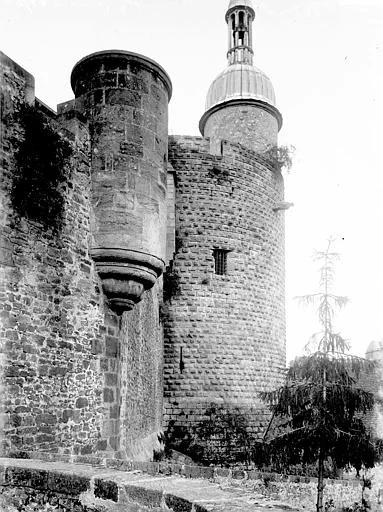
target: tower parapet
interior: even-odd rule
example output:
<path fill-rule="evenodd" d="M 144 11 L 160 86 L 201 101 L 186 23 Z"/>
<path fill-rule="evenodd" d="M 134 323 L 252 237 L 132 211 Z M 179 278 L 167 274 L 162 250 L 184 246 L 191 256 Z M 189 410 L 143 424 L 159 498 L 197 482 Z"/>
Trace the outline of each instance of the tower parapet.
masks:
<path fill-rule="evenodd" d="M 128 51 L 112 50 L 95 53 L 84 58 L 76 64 L 72 72 L 71 82 L 75 95 L 76 108 L 82 110 L 89 121 L 91 137 L 92 195 L 93 214 L 91 225 L 91 248 L 90 252 L 102 281 L 104 291 L 112 308 L 119 313 L 133 308 L 141 299 L 144 290 L 151 288 L 164 270 L 166 235 L 166 179 L 168 104 L 172 90 L 170 79 L 161 66 L 146 57 Z"/>

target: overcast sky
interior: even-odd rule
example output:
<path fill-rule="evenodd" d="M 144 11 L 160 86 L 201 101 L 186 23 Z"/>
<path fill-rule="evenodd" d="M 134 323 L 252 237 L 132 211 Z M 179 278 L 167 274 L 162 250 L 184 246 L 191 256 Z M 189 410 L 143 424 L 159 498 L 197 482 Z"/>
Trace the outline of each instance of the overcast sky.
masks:
<path fill-rule="evenodd" d="M 370 341 L 383 339 L 383 195 L 382 163 L 383 141 L 381 121 L 383 112 L 383 0 L 254 0 L 256 18 L 254 26 L 255 64 L 268 74 L 274 84 L 278 107 L 285 118 L 279 142 L 296 146 L 294 166 L 286 177 L 286 199 L 296 205 L 286 213 L 287 333 L 288 360 L 299 354 L 311 333 L 318 330 L 313 312 L 297 304 L 292 297 L 316 291 L 318 279 L 317 266 L 311 259 L 315 249 L 323 249 L 329 236 L 337 237 L 336 247 L 340 254 L 335 291 L 350 298 L 350 303 L 338 318 L 338 328 L 351 342 L 353 352 L 362 356 Z M 73 97 L 69 81 L 72 66 L 84 56 L 95 51 L 116 48 L 141 53 L 157 61 L 170 75 L 174 88 L 170 108 L 169 130 L 171 134 L 198 135 L 198 122 L 203 113 L 206 94 L 211 81 L 226 67 L 227 32 L 224 17 L 229 0 L 0 0 L 0 49 L 35 76 L 37 96 L 51 107 Z"/>

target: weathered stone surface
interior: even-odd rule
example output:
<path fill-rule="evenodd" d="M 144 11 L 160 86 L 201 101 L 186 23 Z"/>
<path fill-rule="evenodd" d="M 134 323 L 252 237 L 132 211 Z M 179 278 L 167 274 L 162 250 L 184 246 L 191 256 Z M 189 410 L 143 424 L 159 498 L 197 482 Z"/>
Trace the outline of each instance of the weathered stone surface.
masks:
<path fill-rule="evenodd" d="M 262 152 L 277 144 L 278 126 L 278 122 L 275 116 L 267 109 L 262 108 L 255 103 L 253 105 L 249 100 L 248 104 L 226 105 L 211 114 L 206 121 L 203 132 L 205 138 L 209 138 L 213 141 L 219 142 L 225 140 L 238 143 L 254 151 Z"/>
<path fill-rule="evenodd" d="M 92 192 L 91 253 L 102 281 L 104 292 L 108 298 L 112 309 L 119 313 L 133 309 L 134 305 L 141 300 L 144 290 L 151 288 L 164 269 L 166 234 L 166 188 L 167 136 L 167 107 L 171 92 L 170 80 L 162 68 L 145 57 L 122 51 L 104 51 L 83 58 L 73 69 L 71 81 L 76 97 L 76 105 L 89 121 L 92 147 L 91 161 L 92 173 Z"/>
<path fill-rule="evenodd" d="M 178 280 L 178 287 L 168 301 L 163 316 L 165 339 L 165 356 L 164 373 L 166 422 L 185 427 L 195 426 L 207 419 L 206 411 L 212 405 L 221 405 L 229 411 L 237 409 L 249 422 L 249 433 L 255 436 L 264 430 L 269 415 L 257 400 L 257 392 L 275 389 L 282 381 L 285 364 L 284 269 L 284 216 L 273 211 L 273 206 L 283 198 L 283 180 L 281 174 L 269 168 L 258 154 L 237 144 L 223 142 L 222 155 L 210 155 L 209 141 L 196 137 L 171 137 L 170 142 L 169 159 L 176 173 L 176 252 L 171 270 Z M 213 249 L 227 250 L 227 274 L 218 276 L 214 270 Z"/>
<path fill-rule="evenodd" d="M 250 434 L 260 433 L 268 417 L 253 401 L 257 392 L 279 384 L 284 361 L 283 218 L 272 209 L 283 197 L 283 180 L 256 153 L 239 144 L 221 142 L 222 136 L 257 149 L 277 140 L 275 121 L 267 110 L 226 110 L 211 115 L 206 125 L 211 141 L 193 137 L 173 138 L 168 169 L 167 105 L 171 87 L 165 71 L 149 59 L 128 52 L 110 51 L 89 56 L 76 65 L 71 79 L 76 98 L 60 105 L 56 114 L 34 97 L 33 77 L 3 55 L 1 59 L 2 113 L 11 113 L 26 102 L 34 103 L 56 132 L 67 140 L 73 151 L 62 192 L 65 207 L 61 232 L 14 213 L 10 200 L 17 147 L 24 137 L 22 128 L 2 115 L 0 207 L 0 321 L 0 376 L 1 396 L 0 425 L 2 453 L 36 451 L 93 461 L 112 453 L 119 457 L 148 461 L 161 446 L 163 385 L 165 379 L 166 421 L 193 427 L 203 420 L 210 404 L 222 404 L 250 417 Z M 162 273 L 165 259 L 170 264 L 174 287 L 166 304 L 162 305 Z M 228 251 L 227 275 L 214 274 L 214 249 Z M 212 474 L 212 469 L 183 469 L 191 475 Z M 166 335 L 166 355 L 163 369 L 163 328 Z M 166 475 L 169 468 L 160 463 L 159 469 Z"/>
<path fill-rule="evenodd" d="M 0 476 L 4 467 L 10 478 L 4 484 L 0 479 L 0 508 L 7 510 L 16 505 L 21 511 L 26 504 L 30 507 L 53 507 L 59 505 L 59 509 L 64 512 L 117 512 L 123 510 L 141 512 L 158 511 L 189 512 L 193 509 L 202 512 L 212 511 L 233 512 L 237 510 L 243 512 L 255 512 L 263 510 L 265 506 L 272 512 L 286 510 L 285 506 L 271 506 L 259 500 L 254 500 L 254 491 L 232 487 L 224 490 L 217 484 L 202 480 L 187 480 L 177 477 L 157 477 L 135 472 L 121 472 L 77 464 L 76 465 L 28 460 L 0 459 Z M 46 471 L 48 484 L 45 488 L 34 484 L 34 474 L 42 470 Z"/>
<path fill-rule="evenodd" d="M 2 96 L 1 133 L 0 227 L 1 231 L 0 246 L 7 252 L 0 265 L 0 453 L 36 451 L 58 453 L 62 456 L 88 456 L 107 451 L 118 451 L 122 442 L 124 451 L 130 443 L 134 448 L 129 454 L 149 460 L 158 444 L 157 435 L 161 430 L 162 391 L 161 387 L 162 341 L 158 318 L 158 298 L 162 284 L 157 284 L 148 292 L 144 293 L 135 313 L 125 314 L 120 321 L 103 296 L 101 282 L 90 255 L 89 237 L 92 220 L 92 195 L 89 127 L 84 116 L 77 111 L 75 101 L 61 105 L 58 116 L 38 102 L 35 106 L 48 116 L 52 127 L 65 136 L 72 146 L 73 154 L 68 167 L 68 178 L 63 191 L 65 204 L 63 225 L 60 232 L 43 228 L 35 221 L 15 215 L 10 199 L 17 144 L 24 139 L 22 130 L 9 116 L 26 101 L 34 101 L 33 77 L 1 53 L 0 66 L 0 83 Z M 161 153 L 161 170 L 156 169 L 159 180 L 163 169 L 163 157 Z M 160 137 L 166 147 L 166 127 Z M 120 425 L 124 425 L 123 435 L 119 437 Z M 161 123 L 167 124 L 164 111 Z M 140 78 L 144 84 L 149 73 Z M 162 196 L 166 189 L 160 185 Z M 131 345 L 137 353 L 129 352 Z M 104 402 L 104 388 L 108 393 Z"/>

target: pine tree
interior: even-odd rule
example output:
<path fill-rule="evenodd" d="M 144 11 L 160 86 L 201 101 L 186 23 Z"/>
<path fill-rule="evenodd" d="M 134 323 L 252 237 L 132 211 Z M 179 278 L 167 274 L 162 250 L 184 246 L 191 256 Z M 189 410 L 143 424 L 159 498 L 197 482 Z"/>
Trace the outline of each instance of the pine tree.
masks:
<path fill-rule="evenodd" d="M 373 394 L 362 389 L 358 383 L 361 372 L 374 370 L 372 364 L 361 358 L 347 354 L 349 347 L 342 335 L 335 331 L 333 322 L 335 310 L 344 306 L 347 302 L 347 298 L 333 294 L 334 266 L 339 255 L 331 250 L 333 240 L 329 240 L 326 250 L 316 254 L 320 264 L 320 292 L 302 297 L 303 302 L 317 306 L 319 319 L 322 329 L 310 338 L 308 346 L 315 345 L 315 350 L 307 355 L 295 359 L 287 373 L 285 384 L 276 391 L 263 393 L 261 397 L 270 404 L 274 416 L 264 437 L 263 450 L 264 460 L 280 466 L 302 463 L 307 464 L 316 463 L 318 468 L 317 512 L 323 512 L 324 468 L 325 462 L 329 461 L 339 469 L 355 467 L 358 473 L 362 467 L 373 467 L 375 460 L 375 449 L 362 416 L 373 408 Z"/>

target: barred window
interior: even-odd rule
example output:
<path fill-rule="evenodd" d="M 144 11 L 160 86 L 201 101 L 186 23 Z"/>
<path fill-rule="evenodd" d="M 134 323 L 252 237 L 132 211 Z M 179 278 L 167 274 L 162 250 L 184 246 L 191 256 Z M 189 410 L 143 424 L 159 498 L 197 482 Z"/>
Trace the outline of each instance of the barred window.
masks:
<path fill-rule="evenodd" d="M 214 248 L 213 253 L 215 264 L 215 273 L 218 275 L 223 275 L 227 274 L 227 257 L 228 251 L 223 249 L 215 249 Z"/>

